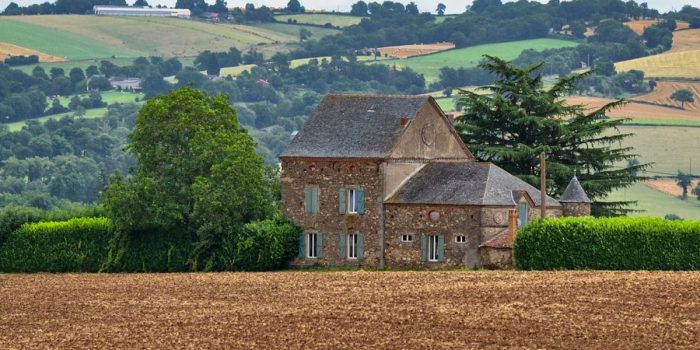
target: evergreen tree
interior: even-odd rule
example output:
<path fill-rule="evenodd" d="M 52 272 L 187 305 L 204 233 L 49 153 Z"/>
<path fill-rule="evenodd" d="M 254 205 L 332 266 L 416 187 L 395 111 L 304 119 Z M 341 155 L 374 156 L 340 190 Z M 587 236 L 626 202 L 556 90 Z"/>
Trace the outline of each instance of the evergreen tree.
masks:
<path fill-rule="evenodd" d="M 633 159 L 632 148 L 616 146 L 631 134 L 621 133 L 615 130 L 625 121 L 608 119 L 605 114 L 608 110 L 621 106 L 625 101 L 616 101 L 589 113 L 580 105 L 568 106 L 562 100 L 562 96 L 572 91 L 574 84 L 590 73 L 574 75 L 561 79 L 549 89 L 543 89 L 542 75 L 538 72 L 542 64 L 519 69 L 510 63 L 495 57 L 485 56 L 485 62 L 479 66 L 498 77 L 492 86 L 483 87 L 491 94 L 483 95 L 461 90 L 458 104 L 464 108 L 465 113 L 456 124 L 463 140 L 479 160 L 493 162 L 513 174 L 538 187 L 540 170 L 538 155 L 544 151 L 548 157 L 548 193 L 556 198 L 562 194 L 575 171 L 589 197 L 594 201 L 593 214 L 599 216 L 620 215 L 629 211 L 626 207 L 630 202 L 601 202 L 611 190 L 629 186 L 637 180 L 631 173 L 646 168 L 648 164 L 631 165 L 632 169 L 619 168 L 614 165 Z"/>

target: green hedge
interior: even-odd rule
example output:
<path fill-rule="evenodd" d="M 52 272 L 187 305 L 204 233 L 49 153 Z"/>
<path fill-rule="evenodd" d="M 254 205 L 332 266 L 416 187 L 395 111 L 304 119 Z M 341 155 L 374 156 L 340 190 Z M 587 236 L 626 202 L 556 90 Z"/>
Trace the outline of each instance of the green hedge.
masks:
<path fill-rule="evenodd" d="M 195 236 L 185 233 L 181 233 L 174 230 L 151 229 L 126 233 L 118 232 L 110 242 L 108 256 L 102 270 L 106 272 L 182 272 L 189 271 L 189 259 L 195 240 Z"/>
<path fill-rule="evenodd" d="M 220 259 L 220 266 L 223 270 L 236 271 L 265 271 L 283 268 L 291 258 L 298 254 L 298 238 L 301 230 L 295 225 L 287 221 L 270 219 L 270 220 L 257 221 L 246 224 L 239 231 L 224 237 L 218 255 Z"/>
<path fill-rule="evenodd" d="M 109 219 L 103 218 L 78 218 L 60 222 L 46 222 L 25 224 L 12 234 L 0 250 L 0 271 L 5 272 L 97 272 L 106 257 L 108 244 L 111 234 L 111 225 Z"/>
<path fill-rule="evenodd" d="M 514 259 L 516 268 L 526 270 L 594 269 L 615 270 L 700 270 L 700 221 L 672 221 L 654 218 L 604 218 L 600 219 L 588 218 L 571 218 L 551 219 L 533 222 L 517 233 L 514 248 Z"/>

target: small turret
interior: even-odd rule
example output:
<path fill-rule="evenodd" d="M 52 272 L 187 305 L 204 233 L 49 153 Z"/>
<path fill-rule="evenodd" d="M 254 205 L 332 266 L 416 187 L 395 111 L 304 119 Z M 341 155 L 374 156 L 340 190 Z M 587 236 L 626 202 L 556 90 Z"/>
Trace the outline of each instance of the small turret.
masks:
<path fill-rule="evenodd" d="M 582 187 L 575 174 L 559 201 L 562 204 L 564 216 L 591 216 L 591 201 Z"/>

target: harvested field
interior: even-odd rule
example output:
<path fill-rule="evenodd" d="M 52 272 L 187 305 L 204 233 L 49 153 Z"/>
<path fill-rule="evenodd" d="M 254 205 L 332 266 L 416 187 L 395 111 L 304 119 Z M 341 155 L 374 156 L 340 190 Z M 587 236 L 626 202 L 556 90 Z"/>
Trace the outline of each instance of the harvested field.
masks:
<path fill-rule="evenodd" d="M 670 96 L 676 91 L 680 89 L 688 89 L 694 93 L 696 101 L 695 103 L 685 103 L 685 109 L 691 111 L 700 112 L 700 82 L 667 81 L 657 81 L 657 86 L 654 91 L 646 94 L 634 97 L 633 99 L 651 102 L 651 103 L 664 104 L 681 107 L 681 103 L 671 99 Z"/>
<path fill-rule="evenodd" d="M 695 123 L 700 122 L 700 113 L 692 110 L 684 110 L 659 106 L 632 102 L 622 107 L 609 112 L 608 116 L 615 118 L 626 118 L 646 120 L 652 119 L 661 121 L 668 120 L 672 121 L 679 120 Z M 590 111 L 599 108 L 608 103 L 615 101 L 614 99 L 606 98 L 579 96 L 566 97 L 567 104 L 580 104 L 588 106 Z"/>
<path fill-rule="evenodd" d="M 682 197 L 682 188 L 677 185 L 676 179 L 664 178 L 666 179 L 661 179 L 647 180 L 642 182 L 642 184 L 652 189 L 665 194 L 676 197 Z M 689 192 L 698 185 L 698 180 L 693 180 L 692 184 L 689 188 Z M 689 196 L 692 197 L 692 193 L 689 193 Z"/>
<path fill-rule="evenodd" d="M 696 50 L 700 49 L 700 29 L 691 29 L 689 30 L 678 31 L 674 32 L 672 50 L 671 48 L 670 52 L 679 52 L 683 51 Z"/>
<path fill-rule="evenodd" d="M 386 56 L 398 58 L 405 58 L 439 52 L 455 48 L 454 43 L 444 42 L 439 43 L 407 45 L 383 47 L 378 49 L 382 56 Z"/>
<path fill-rule="evenodd" d="M 10 43 L 0 42 L 0 61 L 2 61 L 6 58 L 10 56 L 17 56 L 22 55 L 26 56 L 35 55 L 39 57 L 39 62 L 58 62 L 65 61 L 65 59 L 60 57 L 50 55 L 34 50 L 11 44 Z"/>
<path fill-rule="evenodd" d="M 642 35 L 645 29 L 650 26 L 656 24 L 657 21 L 654 19 L 650 19 L 648 20 L 639 20 L 624 22 L 627 26 L 639 35 Z M 684 21 L 677 21 L 676 29 L 678 30 L 689 29 L 689 23 Z"/>
<path fill-rule="evenodd" d="M 273 348 L 300 349 L 318 348 L 339 349 L 373 348 L 390 349 L 436 348 L 443 349 L 483 348 L 696 348 L 700 330 L 700 297 L 697 292 L 700 274 L 695 272 L 359 272 L 300 272 L 223 274 L 128 274 L 0 275 L 0 348 Z"/>
<path fill-rule="evenodd" d="M 685 51 L 669 52 L 616 63 L 615 65 L 617 72 L 625 72 L 634 69 L 644 71 L 647 77 L 685 78 L 700 78 L 700 49 Z"/>

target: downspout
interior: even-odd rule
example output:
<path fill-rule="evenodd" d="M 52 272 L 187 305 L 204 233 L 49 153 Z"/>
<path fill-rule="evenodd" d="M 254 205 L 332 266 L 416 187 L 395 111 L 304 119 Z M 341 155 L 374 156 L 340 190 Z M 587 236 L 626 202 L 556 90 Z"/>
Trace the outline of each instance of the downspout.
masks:
<path fill-rule="evenodd" d="M 378 197 L 379 203 L 379 243 L 380 247 L 379 252 L 379 269 L 385 269 L 385 221 L 384 194 L 384 186 L 386 186 L 386 180 L 385 176 L 386 172 L 386 162 L 382 162 L 380 166 L 381 171 L 381 175 L 382 187 Z"/>

